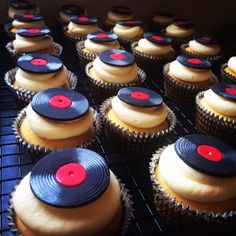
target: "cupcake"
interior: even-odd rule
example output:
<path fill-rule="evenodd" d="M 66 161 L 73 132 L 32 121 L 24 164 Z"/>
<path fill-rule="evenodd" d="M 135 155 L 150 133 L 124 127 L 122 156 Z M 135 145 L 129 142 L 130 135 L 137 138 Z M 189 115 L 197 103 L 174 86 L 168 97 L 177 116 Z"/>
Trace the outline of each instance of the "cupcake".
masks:
<path fill-rule="evenodd" d="M 13 232 L 23 236 L 33 235 L 36 236 L 42 235 L 47 236 L 51 236 L 55 235 L 59 236 L 90 235 L 104 235 L 109 236 L 125 234 L 131 219 L 132 209 L 132 203 L 127 189 L 121 184 L 100 155 L 87 149 L 79 148 L 72 148 L 50 153 L 36 163 L 31 172 L 24 177 L 15 189 L 11 195 L 8 218 L 10 227 Z"/>
<path fill-rule="evenodd" d="M 87 36 L 87 34 L 98 31 L 99 29 L 96 18 L 85 16 L 73 16 L 72 15 L 71 20 L 67 27 L 64 28 L 64 33 L 68 39 L 75 41 L 85 40 Z"/>
<path fill-rule="evenodd" d="M 121 47 L 118 40 L 118 36 L 112 33 L 103 31 L 95 31 L 97 32 L 90 33 L 87 35 L 87 39 L 83 41 L 80 41 L 76 43 L 76 47 L 80 60 L 81 64 L 85 65 L 92 61 L 102 52 L 106 50 L 115 49 L 121 49 Z"/>
<path fill-rule="evenodd" d="M 165 35 L 154 33 L 145 33 L 143 38 L 138 41 L 133 43 L 131 47 L 136 60 L 138 66 L 143 69 L 146 73 L 152 73 L 150 72 L 158 73 L 162 73 L 163 68 L 164 64 L 168 63 L 170 61 L 174 60 L 175 56 L 175 54 L 174 50 L 171 46 L 171 38 L 165 36 Z"/>
<path fill-rule="evenodd" d="M 96 136 L 99 134 L 101 126 L 100 122 L 100 118 L 97 112 L 90 107 L 87 99 L 82 95 L 70 89 L 60 88 L 54 88 L 52 89 L 48 89 L 37 93 L 33 98 L 31 103 L 24 109 L 20 113 L 14 122 L 13 127 L 14 132 L 19 142 L 28 153 L 36 157 L 58 149 L 72 147 L 83 147 L 88 146 L 95 141 Z"/>
<path fill-rule="evenodd" d="M 144 32 L 143 30 L 142 23 L 141 21 L 133 20 L 121 20 L 123 21 L 118 21 L 115 26 L 112 30 L 117 36 L 118 34 L 118 38 L 122 46 L 128 51 L 132 50 L 131 49 L 131 44 L 136 41 L 142 38 Z"/>
<path fill-rule="evenodd" d="M 196 105 L 197 109 L 196 118 L 196 126 L 199 131 L 203 133 L 215 136 L 229 143 L 236 145 L 236 85 L 230 84 L 220 83 L 222 84 L 215 84 L 211 86 L 211 88 L 206 91 L 199 93 L 196 98 Z"/>
<path fill-rule="evenodd" d="M 191 134 L 178 139 L 175 143 L 161 149 L 154 154 L 150 166 L 151 179 L 153 187 L 154 201 L 158 214 L 166 221 L 177 229 L 196 235 L 235 235 L 236 205 L 236 193 L 235 189 L 236 179 L 236 164 L 235 162 L 236 150 L 222 141 L 210 136 L 195 134 Z"/>
<path fill-rule="evenodd" d="M 30 1 L 24 0 L 18 1 L 14 0 L 12 1 L 11 2 L 8 11 L 8 17 L 12 20 L 14 19 L 14 15 L 17 14 L 21 14 L 28 13 L 37 14 L 39 13 L 39 9 L 35 4 Z"/>
<path fill-rule="evenodd" d="M 54 42 L 52 36 L 48 35 L 52 32 L 49 29 L 45 28 L 22 28 L 16 30 L 16 39 L 13 41 L 9 42 L 6 46 L 6 47 L 8 51 L 11 55 L 13 57 L 18 57 L 26 53 L 38 53 L 49 54 L 57 56 L 61 56 L 60 55 L 62 51 L 62 47 L 58 44 Z"/>
<path fill-rule="evenodd" d="M 166 97 L 173 102 L 191 106 L 188 108 L 192 108 L 194 103 L 196 94 L 201 91 L 206 90 L 213 84 L 218 82 L 217 78 L 212 72 L 211 67 L 211 63 L 204 59 L 193 57 L 189 57 L 181 55 L 174 61 L 165 65 L 163 69 L 164 77 L 164 88 Z"/>
<path fill-rule="evenodd" d="M 123 20 L 132 20 L 133 18 L 133 16 L 130 9 L 128 7 L 124 6 L 115 5 L 113 6 L 112 7 L 110 11 L 109 10 L 104 21 L 103 22 L 103 28 L 108 31 L 112 29 L 118 21 Z"/>
<path fill-rule="evenodd" d="M 86 73 L 88 77 L 90 84 L 91 93 L 94 99 L 95 103 L 100 103 L 106 99 L 117 94 L 118 90 L 123 87 L 137 86 L 143 84 L 146 79 L 146 75 L 144 71 L 137 67 L 134 56 L 130 53 L 123 50 L 114 49 L 108 50 L 102 52 L 94 61 L 89 63 L 86 67 Z"/>
<path fill-rule="evenodd" d="M 20 57 L 17 62 L 17 67 L 7 72 L 5 76 L 5 80 L 7 84 L 10 88 L 18 100 L 28 103 L 30 102 L 35 94 L 40 91 L 51 88 L 63 87 L 68 88 L 75 89 L 77 82 L 77 76 L 71 72 L 67 70 L 63 63 L 59 58 L 45 54 L 36 54 L 27 54 Z"/>
<path fill-rule="evenodd" d="M 152 18 L 151 25 L 152 30 L 156 32 L 160 32 L 164 29 L 169 25 L 171 24 L 174 19 L 174 15 L 169 13 L 160 12 L 156 12 Z"/>
<path fill-rule="evenodd" d="M 147 156 L 155 150 L 158 146 L 162 145 L 166 135 L 174 129 L 176 122 L 175 114 L 168 108 L 159 94 L 149 89 L 141 87 L 128 87 L 120 89 L 117 95 L 106 100 L 102 105 L 100 109 L 103 119 L 106 133 L 108 141 L 122 153 L 128 157 Z"/>
<path fill-rule="evenodd" d="M 236 84 L 236 56 L 234 56 L 230 58 L 227 63 L 223 64 L 221 67 L 221 77 L 223 81 L 227 83 Z"/>
<path fill-rule="evenodd" d="M 168 27 L 167 25 L 166 29 L 162 31 L 168 36 L 172 38 L 174 48 L 179 54 L 180 50 L 180 46 L 184 43 L 185 43 L 189 42 L 192 38 L 194 31 L 194 25 L 190 22 L 186 20 L 176 19 Z"/>

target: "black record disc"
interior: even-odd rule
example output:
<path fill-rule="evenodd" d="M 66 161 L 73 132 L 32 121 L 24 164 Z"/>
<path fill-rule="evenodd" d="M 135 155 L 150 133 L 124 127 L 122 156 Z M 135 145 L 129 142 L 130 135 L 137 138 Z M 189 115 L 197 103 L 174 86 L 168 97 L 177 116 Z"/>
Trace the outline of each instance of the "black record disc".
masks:
<path fill-rule="evenodd" d="M 161 96 L 152 90 L 146 88 L 140 87 L 127 87 L 119 90 L 118 94 L 118 98 L 122 101 L 130 105 L 132 105 L 140 107 L 155 107 L 161 105 L 163 102 L 163 100 Z"/>
<path fill-rule="evenodd" d="M 118 5 L 114 5 L 111 7 L 111 11 L 122 15 L 130 15 L 131 13 L 130 9 L 127 7 Z"/>
<path fill-rule="evenodd" d="M 43 20 L 43 17 L 42 16 L 29 13 L 25 13 L 23 14 L 16 14 L 14 15 L 14 19 L 15 19 L 22 22 L 34 22 Z"/>
<path fill-rule="evenodd" d="M 211 90 L 218 95 L 228 100 L 230 100 L 234 102 L 236 102 L 236 85 L 232 84 L 222 83 L 219 83 L 215 84 L 211 86 Z"/>
<path fill-rule="evenodd" d="M 121 20 L 117 22 L 118 25 L 127 26 L 132 26 L 130 27 L 138 26 L 142 25 L 142 21 L 136 20 Z"/>
<path fill-rule="evenodd" d="M 172 41 L 170 37 L 167 37 L 167 36 L 163 34 L 155 33 L 147 32 L 149 33 L 145 33 L 144 35 L 144 39 L 145 38 L 149 41 L 156 44 L 161 45 L 167 45 L 171 44 L 171 40 Z"/>
<path fill-rule="evenodd" d="M 53 88 L 38 92 L 33 98 L 31 104 L 34 111 L 38 114 L 48 119 L 56 120 L 61 121 L 68 121 L 77 119 L 82 117 L 87 112 L 89 108 L 89 104 L 87 99 L 81 94 L 77 92 L 70 89 L 62 88 Z"/>
<path fill-rule="evenodd" d="M 22 70 L 32 73 L 40 73 L 44 74 L 49 73 L 53 73 L 61 69 L 63 65 L 62 61 L 58 58 L 47 54 L 31 53 L 33 54 L 27 54 L 22 56 L 18 59 L 17 64 Z"/>
<path fill-rule="evenodd" d="M 127 66 L 131 65 L 135 63 L 135 59 L 133 55 L 130 53 L 124 50 L 114 49 L 110 50 L 106 50 L 102 52 L 99 56 L 100 60 L 106 64 L 114 66 L 121 66 L 119 67 Z"/>
<path fill-rule="evenodd" d="M 212 66 L 211 62 L 205 59 L 196 57 L 193 57 L 181 55 L 179 56 L 178 56 L 176 60 L 182 64 L 188 67 L 199 69 L 208 69 L 212 67 Z"/>
<path fill-rule="evenodd" d="M 100 155 L 87 149 L 79 148 L 69 148 L 54 152 L 49 154 L 37 162 L 33 168 L 30 177 L 30 186 L 33 193 L 39 200 L 47 204 L 57 207 L 69 208 L 81 206 L 92 202 L 104 193 L 109 184 L 110 178 L 110 174 L 109 169 L 104 160 Z"/>
<path fill-rule="evenodd" d="M 218 44 L 219 43 L 217 39 L 214 37 L 210 35 L 200 35 L 198 36 L 194 36 L 194 39 L 198 42 L 205 45 L 211 45 Z"/>
<path fill-rule="evenodd" d="M 93 17 L 83 16 L 72 16 L 71 19 L 72 22 L 79 25 L 92 25 L 97 24 L 97 19 Z"/>
<path fill-rule="evenodd" d="M 10 4 L 11 7 L 19 10 L 31 10 L 35 8 L 36 6 L 36 5 L 28 1 L 12 1 Z"/>
<path fill-rule="evenodd" d="M 192 22 L 182 19 L 176 19 L 171 23 L 174 25 L 180 27 L 185 28 L 189 29 L 187 28 L 192 28 L 194 26 Z"/>
<path fill-rule="evenodd" d="M 118 39 L 118 36 L 116 34 L 109 32 L 102 31 L 98 31 L 96 32 L 90 33 L 87 35 L 87 39 L 97 42 L 110 42 L 114 41 Z"/>
<path fill-rule="evenodd" d="M 186 164 L 195 169 L 199 171 L 210 175 L 217 176 L 227 177 L 236 175 L 236 150 L 227 144 L 220 140 L 214 137 L 205 135 L 195 134 L 191 134 L 193 135 L 188 135 L 178 139 L 175 143 L 175 150 L 178 155 Z"/>
<path fill-rule="evenodd" d="M 66 4 L 68 5 L 63 5 L 61 9 L 62 12 L 66 14 L 71 16 L 74 15 L 82 15 L 86 12 L 85 11 L 82 7 L 76 5 L 70 4 Z"/>
<path fill-rule="evenodd" d="M 16 34 L 17 34 L 24 37 L 30 37 L 28 38 L 34 37 L 38 37 L 47 35 L 51 33 L 51 31 L 47 28 L 38 28 L 32 27 L 34 28 L 21 28 L 16 30 Z"/>

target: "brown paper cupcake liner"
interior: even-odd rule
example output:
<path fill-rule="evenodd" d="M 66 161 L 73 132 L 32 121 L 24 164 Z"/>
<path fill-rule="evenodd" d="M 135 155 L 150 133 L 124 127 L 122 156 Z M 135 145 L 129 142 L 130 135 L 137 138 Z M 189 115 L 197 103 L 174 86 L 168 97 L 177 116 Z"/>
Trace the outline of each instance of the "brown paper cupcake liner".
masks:
<path fill-rule="evenodd" d="M 169 128 L 155 133 L 130 131 L 114 123 L 109 119 L 107 118 L 107 114 L 111 107 L 111 102 L 113 97 L 112 97 L 103 102 L 100 108 L 100 112 L 102 116 L 108 141 L 115 147 L 117 147 L 121 153 L 128 154 L 129 157 L 146 156 L 154 152 L 156 148 L 157 148 L 163 145 L 163 141 L 165 140 L 165 136 L 172 131 L 175 127 L 176 123 L 176 119 L 175 115 L 172 110 L 167 107 L 168 114 L 167 116 L 167 120 L 169 124 Z"/>
<path fill-rule="evenodd" d="M 128 192 L 130 192 L 121 181 L 119 178 L 118 180 L 120 184 L 121 203 L 123 211 L 123 216 L 122 223 L 120 227 L 119 235 L 125 235 L 132 220 L 134 218 L 133 214 L 134 210 L 133 206 L 132 195 Z M 12 233 L 17 236 L 22 236 L 22 235 L 18 229 L 16 223 L 15 211 L 14 210 L 12 198 L 20 182 L 19 180 L 19 183 L 14 187 L 12 192 L 9 196 L 8 206 L 7 213 L 8 225 Z"/>
<path fill-rule="evenodd" d="M 16 59 L 25 54 L 27 53 L 18 53 L 14 50 L 13 43 L 12 41 L 11 41 L 7 43 L 6 48 L 10 55 L 13 59 Z M 50 55 L 58 57 L 60 57 L 60 56 L 62 52 L 63 48 L 60 44 L 53 42 L 53 45 L 52 45 L 55 50 L 55 52 L 54 53 L 50 53 Z M 32 51 L 31 53 L 33 53 Z"/>
<path fill-rule="evenodd" d="M 228 143 L 236 145 L 236 121 L 230 118 L 218 115 L 205 108 L 201 103 L 201 100 L 204 96 L 204 92 L 200 92 L 196 97 L 196 109 L 197 107 L 196 116 L 196 127 L 201 133 L 210 135 L 215 136 L 223 140 Z"/>
<path fill-rule="evenodd" d="M 236 77 L 235 77 L 232 75 L 231 75 L 224 70 L 229 66 L 227 65 L 229 64 L 225 63 L 221 66 L 221 78 L 223 81 L 224 82 L 232 84 L 236 84 Z"/>
<path fill-rule="evenodd" d="M 39 145 L 33 144 L 31 144 L 22 137 L 21 138 L 20 132 L 20 128 L 23 120 L 26 116 L 26 111 L 27 107 L 21 111 L 15 119 L 12 126 L 13 132 L 17 139 L 19 143 L 32 159 L 37 159 L 53 151 L 56 151 L 60 149 L 59 147 L 57 148 L 47 148 Z M 96 138 L 100 133 L 102 128 L 102 122 L 100 114 L 95 110 L 94 111 L 94 121 L 93 125 L 94 129 L 94 136 L 89 140 L 85 142 L 78 146 L 76 147 L 81 147 L 85 148 L 89 146 L 91 146 L 91 144 L 95 142 Z"/>
<path fill-rule="evenodd" d="M 15 77 L 16 71 L 20 68 L 16 67 L 5 73 L 4 79 L 6 83 L 9 87 L 11 91 L 16 98 L 18 100 L 23 102 L 27 104 L 27 103 L 31 102 L 31 101 L 33 97 L 37 92 L 33 92 L 22 88 L 18 88 L 14 87 Z M 77 77 L 73 72 L 69 71 L 68 72 L 68 80 L 70 88 L 74 90 L 76 88 L 77 82 Z"/>
<path fill-rule="evenodd" d="M 137 65 L 141 68 L 147 73 L 153 72 L 154 73 L 162 73 L 163 67 L 165 64 L 175 59 L 175 52 L 174 50 L 167 54 L 161 55 L 153 55 L 143 52 L 140 51 L 136 49 L 138 42 L 136 41 L 137 42 L 132 43 L 131 48 L 136 60 Z"/>
<path fill-rule="evenodd" d="M 171 197 L 162 187 L 158 181 L 155 176 L 155 169 L 158 165 L 160 156 L 163 151 L 166 147 L 163 147 L 158 150 L 153 156 L 149 165 L 150 175 L 153 189 L 154 199 L 154 203 L 156 207 L 157 213 L 168 223 L 172 225 L 177 229 L 183 231 L 191 233 L 191 235 L 218 235 L 221 233 L 220 235 L 235 235 L 236 227 L 235 221 L 236 219 L 236 211 L 232 211 L 223 213 L 209 213 L 188 207 L 184 206 L 181 202 L 176 201 L 176 199 Z M 235 234 L 228 234 L 233 232 Z"/>
<path fill-rule="evenodd" d="M 89 78 L 90 86 L 91 93 L 96 103 L 100 103 L 104 101 L 106 99 L 112 96 L 116 95 L 119 90 L 120 89 L 124 87 L 139 86 L 141 86 L 145 81 L 147 77 L 145 72 L 142 69 L 138 68 L 138 76 L 136 80 L 132 82 L 128 83 L 124 83 L 120 84 L 111 83 L 99 80 L 99 79 L 94 78 L 89 75 L 89 70 L 93 67 L 92 62 L 90 62 L 90 63 L 86 65 L 85 71 L 88 78 Z"/>
<path fill-rule="evenodd" d="M 213 73 L 209 80 L 210 85 L 208 86 L 194 86 L 193 84 L 187 83 L 178 79 L 176 79 L 169 74 L 169 72 L 168 74 L 170 62 L 164 66 L 163 70 L 164 80 L 164 89 L 165 95 L 170 101 L 178 103 L 185 105 L 190 105 L 190 109 L 194 104 L 195 100 L 195 97 L 199 91 L 207 90 L 212 84 L 217 83 L 219 82 L 217 78 Z"/>

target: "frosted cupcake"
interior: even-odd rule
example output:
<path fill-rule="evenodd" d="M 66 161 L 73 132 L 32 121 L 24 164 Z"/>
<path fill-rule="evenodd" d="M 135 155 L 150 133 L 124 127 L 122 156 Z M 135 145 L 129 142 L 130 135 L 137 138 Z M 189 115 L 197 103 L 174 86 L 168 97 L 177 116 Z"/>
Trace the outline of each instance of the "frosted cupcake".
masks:
<path fill-rule="evenodd" d="M 158 214 L 166 221 L 177 229 L 191 233 L 205 235 L 234 235 L 236 228 L 234 223 L 236 218 L 236 192 L 234 187 L 236 183 L 236 175 L 235 160 L 236 150 L 222 141 L 213 137 L 204 135 L 192 134 L 180 138 L 173 144 L 158 150 L 153 156 L 150 166 L 151 179 L 153 187 L 154 201 Z"/>
<path fill-rule="evenodd" d="M 150 73 L 152 72 L 157 73 L 161 73 L 163 69 L 164 64 L 165 64 L 174 59 L 175 55 L 174 49 L 171 46 L 171 38 L 165 36 L 165 35 L 154 33 L 145 33 L 143 38 L 138 41 L 133 43 L 131 47 L 137 63 L 139 67 L 143 69 L 146 73 Z"/>
<path fill-rule="evenodd" d="M 227 63 L 224 63 L 221 67 L 221 77 L 223 81 L 227 83 L 236 84 L 236 56 L 234 56 L 230 58 Z"/>
<path fill-rule="evenodd" d="M 48 89 L 37 93 L 33 98 L 31 103 L 24 109 L 21 112 L 15 120 L 13 126 L 14 133 L 19 142 L 28 153 L 34 155 L 42 155 L 58 149 L 72 147 L 83 147 L 88 146 L 93 142 L 100 131 L 101 125 L 99 115 L 90 107 L 86 98 L 81 94 L 69 89 L 61 88 L 54 88 L 52 89 Z"/>
<path fill-rule="evenodd" d="M 174 129 L 176 121 L 174 113 L 165 105 L 161 96 L 152 90 L 140 87 L 127 87 L 119 90 L 117 96 L 107 99 L 102 105 L 100 109 L 103 118 L 108 141 L 116 148 L 118 148 L 120 152 L 128 156 L 147 156 L 154 151 L 156 147 L 162 145 L 163 140 L 165 139 L 165 135 Z"/>
<path fill-rule="evenodd" d="M 170 101 L 174 102 L 187 105 L 192 105 L 188 108 L 191 108 L 194 103 L 196 94 L 201 91 L 207 90 L 211 85 L 218 82 L 217 77 L 213 73 L 211 69 L 211 63 L 204 59 L 194 57 L 178 56 L 176 60 L 169 63 L 165 65 L 163 70 L 164 76 L 164 83 L 165 95 Z"/>
<path fill-rule="evenodd" d="M 24 177 L 11 195 L 11 201 L 9 209 L 9 224 L 12 231 L 23 236 L 32 235 L 46 235 L 50 236 L 55 235 L 59 236 L 88 235 L 104 235 L 109 236 L 125 234 L 131 219 L 132 209 L 132 203 L 127 189 L 118 180 L 111 170 L 110 171 L 102 156 L 90 150 L 81 148 L 66 149 L 49 154 L 35 164 L 31 172 Z"/>
<path fill-rule="evenodd" d="M 146 79 L 146 74 L 141 69 L 137 67 L 134 56 L 130 53 L 123 50 L 114 49 L 104 51 L 91 63 L 87 64 L 86 69 L 86 73 L 89 79 L 91 92 L 95 102 L 100 103 L 110 96 L 116 95 L 119 89 L 123 87 L 133 86 L 137 86 L 143 84 Z"/>
<path fill-rule="evenodd" d="M 141 21 L 133 20 L 121 20 L 123 21 L 118 21 L 115 26 L 112 30 L 118 37 L 121 44 L 126 50 L 130 51 L 132 49 L 130 48 L 132 43 L 142 38 L 144 32 L 143 30 L 142 23 Z"/>
<path fill-rule="evenodd" d="M 236 145 L 236 85 L 230 84 L 220 83 L 222 84 L 215 84 L 209 89 L 205 91 L 198 94 L 196 98 L 196 105 L 197 109 L 196 118 L 196 126 L 199 131 L 203 133 L 215 136 L 229 143 Z"/>
<path fill-rule="evenodd" d="M 118 40 L 118 36 L 112 33 L 103 31 L 95 31 L 97 32 L 90 33 L 87 35 L 87 39 L 83 41 L 78 41 L 80 42 L 76 43 L 76 48 L 82 65 L 85 65 L 92 61 L 102 52 L 106 50 L 115 49 L 119 49 L 121 48 Z"/>
<path fill-rule="evenodd" d="M 76 75 L 69 71 L 67 69 L 59 58 L 55 57 L 45 54 L 38 54 L 27 54 L 19 58 L 17 62 L 17 67 L 7 72 L 5 76 L 5 80 L 7 84 L 10 88 L 18 100 L 23 101 L 27 103 L 31 101 L 33 96 L 38 92 L 46 89 L 53 88 L 62 87 L 75 89 L 77 83 L 77 79 Z"/>
<path fill-rule="evenodd" d="M 169 13 L 157 12 L 153 15 L 151 22 L 151 27 L 153 31 L 157 32 L 161 32 L 161 30 L 165 29 L 167 26 L 171 24 L 174 19 L 174 15 Z"/>

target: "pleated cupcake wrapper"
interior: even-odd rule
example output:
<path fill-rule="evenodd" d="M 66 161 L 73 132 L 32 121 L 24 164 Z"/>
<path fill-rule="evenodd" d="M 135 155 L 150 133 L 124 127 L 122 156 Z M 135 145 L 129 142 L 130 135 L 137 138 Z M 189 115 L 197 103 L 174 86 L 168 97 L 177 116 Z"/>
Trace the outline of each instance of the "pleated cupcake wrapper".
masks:
<path fill-rule="evenodd" d="M 153 55 L 137 50 L 136 47 L 138 46 L 138 42 L 137 41 L 133 43 L 132 42 L 131 48 L 136 60 L 136 62 L 138 65 L 140 67 L 148 73 L 153 72 L 162 72 L 163 66 L 167 63 L 175 59 L 175 52 L 174 50 L 167 54 L 161 55 Z"/>
<path fill-rule="evenodd" d="M 193 105 L 195 100 L 195 97 L 199 91 L 207 90 L 210 86 L 211 85 L 215 83 L 219 83 L 217 78 L 213 73 L 209 80 L 211 82 L 210 83 L 209 87 L 203 86 L 195 86 L 192 84 L 182 81 L 171 76 L 168 72 L 170 63 L 169 63 L 164 66 L 163 71 L 164 79 L 165 95 L 170 101 L 187 105 Z"/>
<path fill-rule="evenodd" d="M 135 81 L 128 83 L 123 83 L 119 84 L 106 82 L 92 77 L 90 76 L 89 71 L 92 67 L 92 62 L 90 62 L 90 63 L 86 65 L 85 72 L 89 79 L 91 92 L 93 96 L 96 101 L 94 102 L 98 102 L 100 103 L 105 100 L 105 99 L 110 97 L 116 95 L 119 90 L 120 89 L 124 87 L 137 86 L 141 86 L 145 81 L 147 77 L 145 72 L 142 69 L 138 68 L 138 77 Z"/>
<path fill-rule="evenodd" d="M 153 156 L 149 165 L 149 169 L 153 190 L 154 197 L 154 201 L 156 208 L 158 214 L 166 221 L 172 225 L 176 228 L 182 231 L 190 232 L 197 235 L 203 234 L 204 235 L 217 235 L 221 232 L 225 234 L 219 234 L 222 235 L 230 235 L 226 233 L 232 233 L 231 231 L 235 232 L 236 228 L 235 219 L 236 221 L 236 211 L 232 211 L 223 213 L 209 213 L 188 207 L 184 206 L 181 202 L 177 202 L 176 199 L 171 197 L 162 187 L 159 182 L 156 178 L 155 174 L 155 170 L 158 165 L 161 154 L 166 147 L 163 147 L 158 150 Z"/>
<path fill-rule="evenodd" d="M 31 102 L 31 101 L 33 97 L 37 92 L 33 92 L 25 89 L 23 88 L 17 88 L 13 85 L 15 81 L 15 75 L 17 71 L 19 68 L 17 67 L 12 69 L 5 74 L 4 79 L 6 83 L 9 87 L 11 91 L 18 100 L 22 101 L 27 104 L 27 103 Z M 77 77 L 73 72 L 69 71 L 68 72 L 68 81 L 71 89 L 75 90 L 77 83 Z"/>
<path fill-rule="evenodd" d="M 197 110 L 196 115 L 196 128 L 201 132 L 205 134 L 212 135 L 224 140 L 224 141 L 235 145 L 236 143 L 236 121 L 230 118 L 218 115 L 205 108 L 201 103 L 201 98 L 202 100 L 204 96 L 204 92 L 200 92 L 196 97 L 196 106 Z"/>
<path fill-rule="evenodd" d="M 11 40 L 14 40 L 15 38 L 15 33 L 12 33 L 11 30 L 13 27 L 11 22 L 9 23 L 8 23 L 4 25 L 4 29 L 7 34 Z"/>
<path fill-rule="evenodd" d="M 15 119 L 12 126 L 13 131 L 16 138 L 21 145 L 24 149 L 29 155 L 32 159 L 37 159 L 53 151 L 56 151 L 62 149 L 60 148 L 47 148 L 39 145 L 33 144 L 31 144 L 22 137 L 21 138 L 20 132 L 20 128 L 24 118 L 26 117 L 26 109 L 28 108 L 24 108 Z M 81 147 L 85 148 L 89 146 L 91 146 L 91 144 L 95 142 L 96 138 L 100 133 L 102 128 L 102 122 L 100 114 L 96 111 L 94 109 L 94 121 L 93 125 L 94 129 L 94 136 L 89 140 L 78 146 L 76 147 Z"/>
<path fill-rule="evenodd" d="M 119 235 L 125 235 L 131 222 L 134 217 L 133 214 L 134 210 L 133 206 L 132 195 L 128 192 L 130 192 L 121 181 L 119 178 L 118 180 L 120 184 L 121 203 L 123 211 L 123 216 L 122 223 L 120 227 Z M 20 183 L 20 180 L 15 187 L 14 187 L 12 192 L 9 196 L 8 206 L 7 213 L 8 225 L 12 233 L 17 236 L 22 236 L 22 235 L 18 229 L 16 223 L 16 217 L 13 205 L 13 196 L 16 190 Z"/>
<path fill-rule="evenodd" d="M 176 122 L 176 118 L 174 113 L 167 107 L 168 116 L 167 114 L 167 120 L 169 124 L 169 128 L 165 130 L 158 132 L 152 133 L 144 132 L 140 132 L 130 131 L 124 128 L 119 125 L 112 122 L 107 116 L 107 114 L 112 107 L 111 105 L 112 97 L 103 102 L 100 108 L 100 112 L 103 118 L 104 126 L 105 126 L 106 134 L 108 137 L 108 141 L 116 147 L 118 147 L 120 152 L 125 154 L 129 154 L 130 157 L 135 156 L 133 157 L 140 156 L 144 156 L 154 152 L 157 147 L 162 146 L 163 141 L 165 140 L 165 136 L 169 133 L 175 128 Z"/>
<path fill-rule="evenodd" d="M 6 48 L 10 55 L 13 59 L 17 59 L 21 56 L 25 54 L 28 54 L 26 53 L 17 53 L 14 49 L 13 45 L 13 41 L 11 41 L 7 43 Z M 50 55 L 58 57 L 60 57 L 60 56 L 62 52 L 63 48 L 60 44 L 53 42 L 53 44 L 52 45 L 55 50 L 55 52 L 54 53 L 50 53 Z M 33 53 L 32 51 L 31 53 Z"/>
<path fill-rule="evenodd" d="M 236 77 L 235 77 L 232 75 L 226 72 L 225 70 L 228 66 L 227 62 L 226 64 L 225 62 L 221 67 L 221 78 L 223 81 L 224 82 L 232 84 L 236 84 Z"/>

